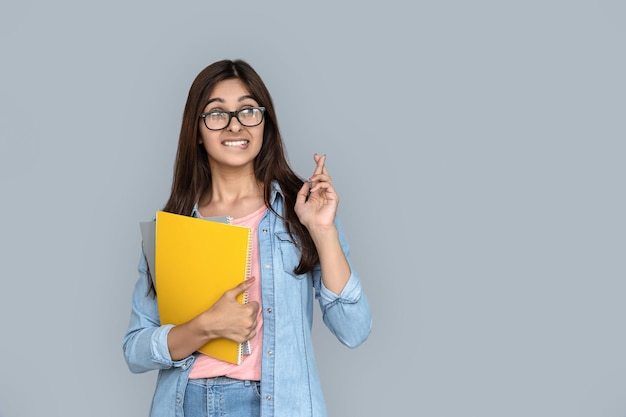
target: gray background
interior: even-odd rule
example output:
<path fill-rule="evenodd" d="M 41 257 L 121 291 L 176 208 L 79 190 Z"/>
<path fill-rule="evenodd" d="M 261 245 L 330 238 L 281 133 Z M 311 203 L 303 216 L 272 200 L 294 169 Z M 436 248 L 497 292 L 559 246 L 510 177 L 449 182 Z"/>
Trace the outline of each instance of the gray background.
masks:
<path fill-rule="evenodd" d="M 355 351 L 343 347 L 316 321 L 314 331 L 321 374 L 331 416 L 378 416 L 382 415 L 514 417 L 626 417 L 625 246 L 624 154 L 626 95 L 626 6 L 620 1 L 352 1 L 105 1 L 2 1 L 0 8 L 0 226 L 0 339 L 0 414 L 6 417 L 61 416 L 146 416 L 156 374 L 133 375 L 126 369 L 121 349 L 139 257 L 139 221 L 150 218 L 168 196 L 180 119 L 190 83 L 203 66 L 222 58 L 245 58 L 258 70 L 273 94 L 292 165 L 304 177 L 313 171 L 312 152 L 328 153 L 328 167 L 341 196 L 340 215 L 352 244 L 354 262 L 371 300 L 375 322 L 372 337 Z"/>

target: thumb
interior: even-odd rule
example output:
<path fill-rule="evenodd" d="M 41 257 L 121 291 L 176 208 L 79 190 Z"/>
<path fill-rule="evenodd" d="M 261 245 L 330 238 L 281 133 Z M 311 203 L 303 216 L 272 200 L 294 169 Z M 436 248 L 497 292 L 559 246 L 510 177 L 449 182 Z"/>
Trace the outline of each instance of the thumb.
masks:
<path fill-rule="evenodd" d="M 239 284 L 235 287 L 230 290 L 234 292 L 235 296 L 236 296 L 248 290 L 253 284 L 255 280 L 255 277 L 252 277 L 246 280 L 245 280 Z"/>

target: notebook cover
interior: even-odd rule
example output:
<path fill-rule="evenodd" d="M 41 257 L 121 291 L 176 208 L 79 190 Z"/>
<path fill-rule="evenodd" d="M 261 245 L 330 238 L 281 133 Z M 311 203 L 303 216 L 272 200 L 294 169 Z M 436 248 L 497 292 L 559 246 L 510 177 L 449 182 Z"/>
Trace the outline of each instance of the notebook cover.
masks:
<path fill-rule="evenodd" d="M 159 211 L 156 220 L 155 247 L 155 278 L 158 307 L 162 324 L 182 324 L 211 307 L 225 291 L 234 287 L 249 277 L 251 233 L 250 228 Z M 210 341 L 198 350 L 202 353 L 235 364 L 242 363 L 243 345 L 230 340 L 221 338 Z M 245 303 L 245 293 L 239 296 L 240 303 Z"/>

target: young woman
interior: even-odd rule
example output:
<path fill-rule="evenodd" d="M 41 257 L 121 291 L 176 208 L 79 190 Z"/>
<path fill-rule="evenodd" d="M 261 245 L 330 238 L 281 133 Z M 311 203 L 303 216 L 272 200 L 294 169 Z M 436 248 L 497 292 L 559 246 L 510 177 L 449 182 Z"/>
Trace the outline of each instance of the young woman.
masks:
<path fill-rule="evenodd" d="M 123 351 L 130 370 L 135 373 L 160 370 L 151 410 L 151 417 L 244 416 L 327 416 L 313 351 L 311 332 L 314 298 L 318 299 L 324 323 L 344 345 L 355 348 L 368 337 L 371 327 L 371 312 L 358 276 L 350 265 L 348 244 L 336 216 L 339 200 L 326 167 L 326 155 L 314 155 L 314 172 L 306 181 L 299 178 L 287 163 L 271 96 L 258 74 L 244 61 L 223 60 L 212 64 L 200 72 L 192 84 L 184 111 L 171 193 L 163 211 L 198 217 L 231 216 L 234 224 L 250 227 L 253 231 L 252 278 L 225 293 L 212 307 L 184 324 L 176 326 L 160 323 L 155 292 L 143 253 L 139 265 L 139 277 L 133 293 L 130 323 L 123 341 Z M 238 366 L 198 353 L 197 349 L 213 338 L 227 338 L 240 343 L 249 340 L 252 350 Z M 247 290 L 249 302 L 244 305 L 237 303 L 236 296 Z"/>

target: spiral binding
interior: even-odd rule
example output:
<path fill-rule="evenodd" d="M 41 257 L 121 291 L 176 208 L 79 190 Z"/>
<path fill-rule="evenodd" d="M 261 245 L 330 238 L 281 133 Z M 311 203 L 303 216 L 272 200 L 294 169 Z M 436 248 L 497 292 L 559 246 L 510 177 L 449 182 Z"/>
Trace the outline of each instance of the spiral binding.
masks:
<path fill-rule="evenodd" d="M 244 278 L 246 280 L 250 279 L 251 271 L 252 235 L 252 230 L 248 227 L 248 244 L 246 254 L 246 268 Z M 241 363 L 243 355 L 247 355 L 251 353 L 250 341 L 247 341 L 239 344 L 238 363 Z M 243 304 L 248 304 L 248 291 L 246 290 L 243 295 Z M 229 216 L 226 216 L 226 224 L 232 224 L 233 217 Z"/>

